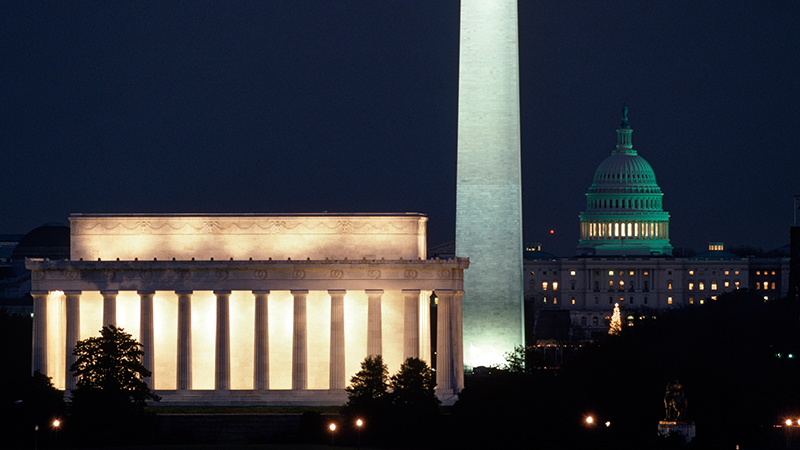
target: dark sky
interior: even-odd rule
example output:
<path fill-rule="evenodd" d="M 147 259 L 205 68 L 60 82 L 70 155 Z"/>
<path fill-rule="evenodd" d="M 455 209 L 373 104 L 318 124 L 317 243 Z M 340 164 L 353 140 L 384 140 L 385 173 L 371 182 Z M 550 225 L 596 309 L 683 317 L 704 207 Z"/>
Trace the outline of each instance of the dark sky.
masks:
<path fill-rule="evenodd" d="M 9 1 L 0 3 L 0 166 L 3 172 L 0 233 L 23 233 L 46 222 L 66 222 L 71 212 L 424 212 L 430 217 L 429 245 L 454 238 L 459 12 L 458 0 L 270 0 L 254 2 L 192 1 L 37 2 Z M 710 240 L 769 249 L 786 244 L 793 217 L 792 196 L 800 193 L 800 1 L 519 1 L 524 233 L 526 242 L 542 242 L 546 250 L 565 256 L 573 254 L 578 238 L 578 220 L 595 168 L 613 151 L 622 102 L 627 102 L 635 149 L 653 165 L 671 220 L 671 244 L 702 250 Z"/>

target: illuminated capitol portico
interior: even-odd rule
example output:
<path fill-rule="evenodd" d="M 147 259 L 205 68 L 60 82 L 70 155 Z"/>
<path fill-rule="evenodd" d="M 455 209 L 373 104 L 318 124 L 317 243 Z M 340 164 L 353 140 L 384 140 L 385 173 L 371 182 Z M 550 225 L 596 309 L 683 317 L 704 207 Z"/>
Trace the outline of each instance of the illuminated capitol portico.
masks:
<path fill-rule="evenodd" d="M 415 213 L 395 214 L 319 214 L 297 215 L 266 214 L 210 215 L 71 215 L 71 259 L 58 261 L 29 259 L 35 310 L 33 368 L 52 377 L 58 389 L 74 389 L 75 383 L 68 370 L 75 357 L 71 353 L 77 341 L 97 334 L 103 324 L 121 326 L 143 345 L 145 365 L 154 373 L 148 382 L 167 404 L 340 404 L 346 400 L 345 387 L 366 355 L 382 354 L 392 373 L 407 356 L 432 361 L 430 298 L 434 291 L 438 299 L 436 327 L 437 394 L 447 402 L 463 387 L 461 316 L 463 272 L 469 265 L 467 258 L 425 260 L 427 216 Z"/>

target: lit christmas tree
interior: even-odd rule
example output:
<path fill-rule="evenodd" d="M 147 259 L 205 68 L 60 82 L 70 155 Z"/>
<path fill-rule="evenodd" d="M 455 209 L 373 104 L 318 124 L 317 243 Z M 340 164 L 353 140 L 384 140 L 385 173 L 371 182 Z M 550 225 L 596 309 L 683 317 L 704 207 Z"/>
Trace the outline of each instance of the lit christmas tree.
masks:
<path fill-rule="evenodd" d="M 621 330 L 621 315 L 619 305 L 618 303 L 615 303 L 614 310 L 610 325 L 609 334 L 618 334 Z"/>

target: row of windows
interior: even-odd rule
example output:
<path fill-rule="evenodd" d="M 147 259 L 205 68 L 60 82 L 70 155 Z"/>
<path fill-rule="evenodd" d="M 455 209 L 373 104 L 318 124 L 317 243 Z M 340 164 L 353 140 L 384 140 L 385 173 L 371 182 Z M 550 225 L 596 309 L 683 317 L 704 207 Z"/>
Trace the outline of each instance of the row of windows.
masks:
<path fill-rule="evenodd" d="M 667 222 L 582 222 L 582 234 L 584 239 L 629 237 L 640 238 L 667 238 Z"/>
<path fill-rule="evenodd" d="M 716 280 L 712 280 L 710 284 L 710 290 L 715 291 L 719 288 L 718 284 Z M 705 290 L 705 281 L 699 281 L 696 285 L 698 290 L 702 291 Z M 688 281 L 688 290 L 692 291 L 695 290 L 695 281 Z M 723 283 L 723 289 L 729 289 L 731 285 L 730 281 L 725 280 Z M 735 279 L 734 284 L 734 288 L 739 289 L 740 287 L 740 281 Z"/>
<path fill-rule="evenodd" d="M 689 270 L 688 273 L 690 275 L 695 275 L 695 272 L 697 272 L 697 275 L 702 275 L 704 274 L 704 270 Z M 731 271 L 726 269 L 723 272 L 724 275 L 730 275 Z M 712 269 L 711 274 L 712 276 L 717 275 L 717 271 Z M 734 274 L 735 275 L 739 275 L 740 271 L 735 269 Z"/>

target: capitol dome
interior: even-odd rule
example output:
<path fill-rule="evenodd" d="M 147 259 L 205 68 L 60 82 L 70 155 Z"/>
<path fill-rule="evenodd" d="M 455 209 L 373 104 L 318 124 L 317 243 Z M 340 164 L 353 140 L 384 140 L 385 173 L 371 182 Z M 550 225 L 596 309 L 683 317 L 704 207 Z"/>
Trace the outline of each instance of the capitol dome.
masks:
<path fill-rule="evenodd" d="M 617 145 L 612 154 L 599 165 L 587 194 L 587 210 L 580 214 L 581 236 L 577 250 L 579 255 L 670 255 L 672 250 L 669 240 L 669 214 L 662 209 L 662 193 L 650 164 L 633 149 L 631 137 L 632 132 L 627 119 L 627 108 L 623 107 L 622 123 L 617 131 Z"/>

